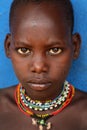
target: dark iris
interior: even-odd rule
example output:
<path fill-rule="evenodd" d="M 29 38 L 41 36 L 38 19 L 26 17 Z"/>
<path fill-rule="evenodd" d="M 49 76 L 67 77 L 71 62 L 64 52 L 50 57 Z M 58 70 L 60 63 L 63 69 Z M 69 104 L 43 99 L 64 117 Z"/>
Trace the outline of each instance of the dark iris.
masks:
<path fill-rule="evenodd" d="M 58 48 L 53 48 L 53 50 L 52 48 L 53 52 L 58 52 Z"/>
<path fill-rule="evenodd" d="M 25 53 L 26 53 L 28 49 L 26 48 L 21 48 L 21 51 Z"/>

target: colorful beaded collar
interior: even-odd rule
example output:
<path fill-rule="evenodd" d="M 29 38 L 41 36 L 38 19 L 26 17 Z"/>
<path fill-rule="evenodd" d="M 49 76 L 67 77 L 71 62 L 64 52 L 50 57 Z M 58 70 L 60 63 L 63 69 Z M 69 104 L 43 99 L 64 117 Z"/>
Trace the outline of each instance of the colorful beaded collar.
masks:
<path fill-rule="evenodd" d="M 47 120 L 51 117 L 56 115 L 64 109 L 71 101 L 75 93 L 74 87 L 71 85 L 66 81 L 65 80 L 63 89 L 61 93 L 58 97 L 51 101 L 52 100 L 48 101 L 47 101 L 44 103 L 41 102 L 36 100 L 36 101 L 33 100 L 25 94 L 25 90 L 22 88 L 21 84 L 18 84 L 18 85 L 15 92 L 15 99 L 18 106 L 21 111 L 25 114 L 32 117 L 32 124 L 38 126 L 39 126 L 39 130 L 43 130 L 43 129 L 45 126 L 47 130 L 50 130 L 51 128 L 52 127 L 50 122 L 47 123 Z M 56 110 L 51 113 L 41 114 L 43 115 L 39 114 L 35 114 L 32 110 L 37 111 L 45 111 L 55 109 L 55 108 L 58 110 Z"/>

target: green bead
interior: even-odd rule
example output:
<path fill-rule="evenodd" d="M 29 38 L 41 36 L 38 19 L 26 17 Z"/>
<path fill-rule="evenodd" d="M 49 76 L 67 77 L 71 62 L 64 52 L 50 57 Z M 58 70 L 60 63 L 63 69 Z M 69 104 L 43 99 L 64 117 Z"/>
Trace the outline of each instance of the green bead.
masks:
<path fill-rule="evenodd" d="M 38 120 L 38 123 L 43 126 L 45 126 L 46 125 L 45 120 L 41 119 L 43 120 Z"/>

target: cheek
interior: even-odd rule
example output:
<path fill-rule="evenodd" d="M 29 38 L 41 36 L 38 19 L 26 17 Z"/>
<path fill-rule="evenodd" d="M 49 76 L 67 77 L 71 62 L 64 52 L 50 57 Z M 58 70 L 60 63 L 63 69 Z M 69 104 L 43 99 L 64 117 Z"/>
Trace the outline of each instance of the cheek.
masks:
<path fill-rule="evenodd" d="M 56 64 L 53 68 L 55 69 L 52 69 L 51 74 L 54 80 L 55 80 L 62 79 L 60 78 L 66 79 L 67 76 L 70 68 L 70 66 L 62 65 L 57 64 L 57 66 Z"/>
<path fill-rule="evenodd" d="M 25 79 L 28 72 L 28 63 L 24 61 L 26 60 L 19 58 L 17 57 L 19 56 L 13 55 L 12 55 L 11 59 L 15 73 L 17 77 L 20 81 L 23 80 L 24 80 L 24 77 Z"/>
<path fill-rule="evenodd" d="M 69 53 L 69 55 L 67 54 L 65 55 L 62 56 L 62 57 L 55 60 L 54 58 L 54 60 L 50 69 L 51 69 L 51 73 L 52 77 L 56 79 L 56 80 L 61 79 L 61 78 L 66 79 L 67 76 L 69 72 L 72 62 L 72 57 Z"/>

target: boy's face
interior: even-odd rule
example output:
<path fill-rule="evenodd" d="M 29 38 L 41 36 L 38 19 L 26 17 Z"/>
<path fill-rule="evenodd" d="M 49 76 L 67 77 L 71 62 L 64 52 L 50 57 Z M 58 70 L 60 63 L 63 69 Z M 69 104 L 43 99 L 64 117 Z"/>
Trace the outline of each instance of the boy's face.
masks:
<path fill-rule="evenodd" d="M 70 68 L 72 62 L 74 49 L 74 45 L 72 43 L 71 32 L 70 27 L 68 27 L 67 21 L 64 15 L 63 9 L 58 8 L 60 9 L 51 8 L 51 6 L 49 6 L 49 10 L 46 4 L 45 6 L 45 4 L 41 7 L 37 7 L 33 5 L 29 6 L 28 4 L 25 8 L 25 6 L 19 6 L 19 9 L 17 9 L 11 25 L 11 36 L 8 36 L 7 41 L 6 43 L 9 49 L 9 57 L 11 58 L 13 65 L 15 71 L 18 78 L 22 85 L 26 90 L 32 98 L 43 99 L 47 99 L 56 97 L 60 92 L 64 81 L 65 80 Z"/>

